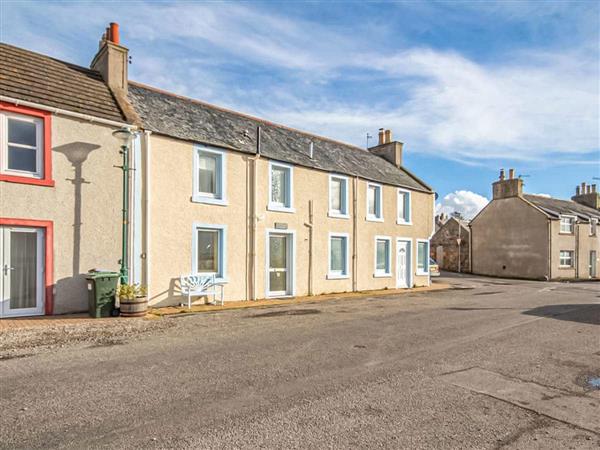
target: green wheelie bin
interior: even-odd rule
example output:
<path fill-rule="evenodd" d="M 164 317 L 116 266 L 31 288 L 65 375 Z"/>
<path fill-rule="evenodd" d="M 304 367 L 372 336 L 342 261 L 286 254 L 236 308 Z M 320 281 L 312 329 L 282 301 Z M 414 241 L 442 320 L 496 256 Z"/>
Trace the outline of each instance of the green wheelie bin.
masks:
<path fill-rule="evenodd" d="M 115 295 L 120 274 L 116 272 L 102 271 L 90 271 L 86 276 L 87 283 L 89 312 L 90 316 L 95 318 L 115 316 L 119 314 L 115 307 Z"/>

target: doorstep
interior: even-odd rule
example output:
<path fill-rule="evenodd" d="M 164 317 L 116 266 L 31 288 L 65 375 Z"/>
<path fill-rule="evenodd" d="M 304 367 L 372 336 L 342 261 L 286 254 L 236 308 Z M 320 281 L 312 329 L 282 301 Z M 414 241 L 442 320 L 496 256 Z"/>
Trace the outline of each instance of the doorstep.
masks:
<path fill-rule="evenodd" d="M 364 297 L 379 297 L 408 294 L 413 293 L 446 290 L 451 288 L 450 284 L 438 282 L 433 282 L 431 286 L 406 289 L 388 289 L 365 291 L 325 294 L 320 295 L 272 299 L 264 299 L 253 301 L 236 301 L 226 302 L 222 305 L 203 304 L 193 305 L 189 308 L 185 306 L 150 307 L 147 316 L 169 316 L 181 314 L 187 314 L 251 308 L 266 308 L 278 306 L 287 306 L 308 303 L 315 303 L 325 301 L 350 299 Z"/>

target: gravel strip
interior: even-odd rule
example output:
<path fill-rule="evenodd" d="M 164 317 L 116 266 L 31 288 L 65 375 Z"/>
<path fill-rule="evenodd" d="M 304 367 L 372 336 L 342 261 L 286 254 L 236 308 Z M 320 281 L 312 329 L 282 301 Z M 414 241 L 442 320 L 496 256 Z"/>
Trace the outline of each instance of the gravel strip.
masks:
<path fill-rule="evenodd" d="M 145 319 L 128 319 L 97 323 L 91 322 L 63 325 L 52 325 L 20 329 L 11 329 L 0 333 L 0 361 L 10 359 L 31 356 L 46 350 L 81 344 L 89 344 L 101 346 L 120 345 L 143 334 L 161 332 L 175 325 L 174 321 L 162 319 L 149 320 Z"/>

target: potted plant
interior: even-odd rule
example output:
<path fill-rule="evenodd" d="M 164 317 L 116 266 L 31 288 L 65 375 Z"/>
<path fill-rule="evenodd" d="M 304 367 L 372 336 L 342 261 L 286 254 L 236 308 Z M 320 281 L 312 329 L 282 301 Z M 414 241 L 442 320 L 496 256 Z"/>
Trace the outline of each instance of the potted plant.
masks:
<path fill-rule="evenodd" d="M 126 317 L 140 317 L 145 316 L 148 308 L 148 301 L 146 293 L 146 288 L 137 284 L 121 284 L 116 292 L 119 299 L 120 307 L 120 315 Z"/>

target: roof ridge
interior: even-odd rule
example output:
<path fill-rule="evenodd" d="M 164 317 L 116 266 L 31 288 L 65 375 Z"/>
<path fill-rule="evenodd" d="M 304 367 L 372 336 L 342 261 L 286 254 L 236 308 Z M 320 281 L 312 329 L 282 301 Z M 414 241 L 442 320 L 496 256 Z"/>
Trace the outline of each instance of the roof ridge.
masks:
<path fill-rule="evenodd" d="M 322 140 L 342 145 L 346 147 L 366 153 L 369 151 L 355 145 L 320 135 L 281 124 L 255 116 L 223 107 L 204 101 L 181 95 L 139 82 L 135 81 L 129 80 L 129 84 L 131 84 L 173 97 L 183 100 L 188 101 L 229 113 L 242 117 L 263 123 L 263 124 L 299 133 L 310 137 L 314 137 Z"/>

